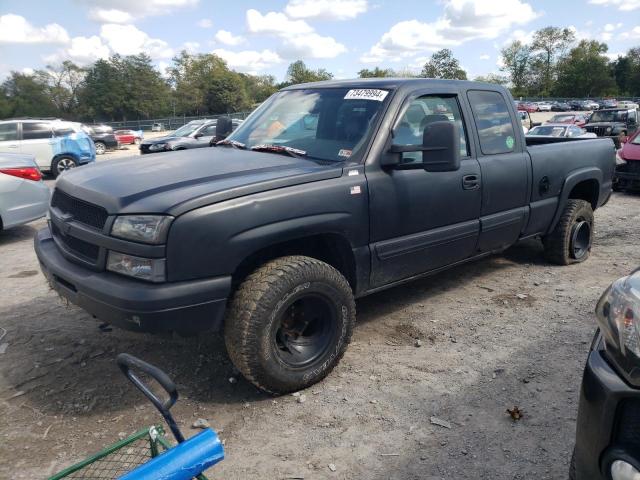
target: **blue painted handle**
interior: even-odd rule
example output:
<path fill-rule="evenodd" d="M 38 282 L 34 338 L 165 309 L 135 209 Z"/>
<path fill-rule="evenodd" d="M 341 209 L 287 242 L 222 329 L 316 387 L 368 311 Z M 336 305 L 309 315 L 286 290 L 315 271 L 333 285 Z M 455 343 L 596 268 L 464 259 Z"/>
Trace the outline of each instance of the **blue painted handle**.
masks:
<path fill-rule="evenodd" d="M 117 480 L 188 480 L 195 477 L 224 458 L 224 452 L 223 447 L 216 433 L 212 429 L 207 429 L 202 432 L 188 439 L 121 477 Z"/>

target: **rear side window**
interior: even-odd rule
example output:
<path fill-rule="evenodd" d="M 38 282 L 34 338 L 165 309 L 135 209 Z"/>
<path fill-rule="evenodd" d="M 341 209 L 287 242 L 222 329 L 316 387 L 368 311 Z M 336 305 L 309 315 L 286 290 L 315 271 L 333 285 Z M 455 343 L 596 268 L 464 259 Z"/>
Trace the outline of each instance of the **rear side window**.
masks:
<path fill-rule="evenodd" d="M 23 140 L 44 139 L 48 139 L 52 137 L 52 132 L 50 124 L 42 122 L 44 123 L 22 123 L 22 136 Z"/>
<path fill-rule="evenodd" d="M 507 105 L 502 95 L 497 92 L 476 90 L 468 92 L 468 98 L 472 109 L 476 127 L 478 131 L 481 149 L 483 154 L 488 155 L 508 153 L 514 151 L 515 145 L 515 133 Z"/>
<path fill-rule="evenodd" d="M 17 123 L 6 123 L 0 124 L 0 141 L 15 141 L 18 139 L 17 130 Z"/>

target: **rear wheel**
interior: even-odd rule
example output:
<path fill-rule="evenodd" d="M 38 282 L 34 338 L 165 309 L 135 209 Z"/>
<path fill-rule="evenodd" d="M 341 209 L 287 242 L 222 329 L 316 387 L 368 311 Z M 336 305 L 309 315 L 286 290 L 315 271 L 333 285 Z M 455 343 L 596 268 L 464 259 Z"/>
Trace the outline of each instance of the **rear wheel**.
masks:
<path fill-rule="evenodd" d="M 546 236 L 543 240 L 546 255 L 551 262 L 562 265 L 583 262 L 589 257 L 593 238 L 593 226 L 594 220 L 593 211 L 590 203 L 583 200 L 569 199 L 561 216 L 553 232 Z"/>
<path fill-rule="evenodd" d="M 225 322 L 225 342 L 231 360 L 247 379 L 263 390 L 279 394 L 300 390 L 322 380 L 334 367 L 343 355 L 350 340 L 355 320 L 355 302 L 350 286 L 346 280 L 336 269 L 325 263 L 309 257 L 299 256 L 289 256 L 270 261 L 253 272 L 240 286 L 233 297 Z"/>
<path fill-rule="evenodd" d="M 95 142 L 95 146 L 96 154 L 101 155 L 105 153 L 106 151 L 106 145 L 102 142 Z"/>
<path fill-rule="evenodd" d="M 134 144 L 137 145 L 139 145 L 141 143 L 141 139 L 139 138 L 135 138 L 134 140 Z"/>
<path fill-rule="evenodd" d="M 61 157 L 53 161 L 51 170 L 55 179 L 62 173 L 67 170 L 77 167 L 77 163 L 76 160 L 70 157 Z"/>

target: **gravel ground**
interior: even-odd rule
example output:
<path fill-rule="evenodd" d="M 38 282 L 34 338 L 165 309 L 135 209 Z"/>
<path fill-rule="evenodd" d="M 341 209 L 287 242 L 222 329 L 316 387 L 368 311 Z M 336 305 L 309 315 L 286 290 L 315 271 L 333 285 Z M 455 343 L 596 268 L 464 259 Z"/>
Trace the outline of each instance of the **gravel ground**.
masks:
<path fill-rule="evenodd" d="M 640 241 L 640 195 L 615 194 L 607 206 L 596 211 L 596 237 L 592 257 L 583 264 L 566 267 L 549 266 L 544 260 L 539 242 L 526 241 L 498 255 L 365 298 L 357 302 L 358 318 L 353 341 L 341 363 L 324 381 L 304 392 L 304 402 L 293 396 L 273 397 L 259 392 L 235 373 L 218 335 L 185 339 L 136 334 L 119 330 L 103 333 L 94 319 L 51 292 L 39 270 L 31 239 L 44 220 L 0 233 L 0 326 L 6 329 L 7 352 L 0 355 L 0 478 L 43 478 L 146 425 L 162 421 L 153 408 L 121 375 L 113 360 L 118 352 L 130 352 L 165 369 L 176 381 L 182 394 L 174 412 L 187 437 L 197 432 L 190 425 L 199 418 L 207 419 L 225 441 L 226 459 L 209 473 L 210 478 L 243 479 L 555 479 L 566 478 L 573 441 L 582 369 L 595 327 L 592 311 L 599 296 L 610 282 L 638 266 L 637 246 Z M 523 419 L 514 422 L 506 410 L 515 406 L 523 411 Z"/>

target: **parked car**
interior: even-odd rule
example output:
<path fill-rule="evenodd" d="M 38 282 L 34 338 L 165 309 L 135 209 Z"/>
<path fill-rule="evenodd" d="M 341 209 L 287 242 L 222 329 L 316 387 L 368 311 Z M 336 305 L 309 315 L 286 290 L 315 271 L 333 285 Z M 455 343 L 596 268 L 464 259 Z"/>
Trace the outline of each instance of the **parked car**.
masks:
<path fill-rule="evenodd" d="M 11 119 L 0 121 L 0 152 L 19 153 L 29 154 L 34 156 L 39 169 L 45 172 L 51 172 L 54 177 L 66 170 L 95 161 L 96 152 L 93 141 L 79 126 L 80 124 L 58 120 L 41 119 Z"/>
<path fill-rule="evenodd" d="M 618 191 L 625 190 L 640 190 L 640 130 L 637 130 L 634 134 L 623 140 L 622 147 L 617 153 L 616 169 L 614 176 L 614 184 L 613 188 Z"/>
<path fill-rule="evenodd" d="M 617 108 L 618 102 L 616 99 L 604 99 L 601 103 L 601 108 L 606 109 L 613 109 Z"/>
<path fill-rule="evenodd" d="M 217 119 L 193 120 L 166 136 L 145 140 L 140 145 L 140 152 L 144 154 L 171 151 L 190 149 L 194 148 L 209 147 L 215 139 Z M 234 128 L 242 122 L 234 119 L 232 122 Z"/>
<path fill-rule="evenodd" d="M 597 331 L 587 358 L 582 381 L 577 420 L 576 441 L 570 468 L 570 480 L 634 480 L 640 477 L 640 269 L 633 274 L 616 280 L 605 292 L 596 306 Z"/>
<path fill-rule="evenodd" d="M 586 100 L 582 102 L 583 104 L 583 109 L 586 110 L 598 110 L 600 107 L 599 103 L 596 102 L 592 100 Z"/>
<path fill-rule="evenodd" d="M 568 103 L 564 102 L 557 102 L 551 105 L 551 111 L 558 112 L 567 112 L 572 110 L 572 108 Z"/>
<path fill-rule="evenodd" d="M 557 114 L 559 115 L 554 115 L 551 119 L 544 123 L 565 123 L 574 124 L 580 127 L 584 126 L 587 122 L 587 117 L 582 114 Z"/>
<path fill-rule="evenodd" d="M 91 125 L 83 124 L 82 127 L 85 132 L 90 136 L 93 141 L 95 146 L 96 154 L 101 155 L 105 153 L 109 150 L 114 150 L 118 148 L 119 144 L 117 139 L 113 132 L 112 127 L 103 124 Z"/>
<path fill-rule="evenodd" d="M 638 111 L 634 109 L 606 109 L 594 112 L 589 119 L 589 122 L 583 126 L 588 132 L 592 132 L 601 137 L 609 137 L 613 139 L 616 148 L 619 148 L 622 140 L 628 135 L 635 132 L 638 127 Z"/>
<path fill-rule="evenodd" d="M 534 127 L 527 133 L 527 137 L 542 137 L 565 138 L 595 138 L 598 136 L 594 133 L 590 133 L 583 129 L 575 125 L 568 125 L 565 123 L 546 123 L 543 125 Z"/>
<path fill-rule="evenodd" d="M 355 79 L 293 85 L 273 95 L 216 148 L 143 157 L 124 168 L 117 162 L 105 162 L 61 176 L 56 186 L 50 207 L 51 224 L 38 233 L 34 246 L 42 269 L 56 291 L 101 320 L 138 331 L 173 331 L 188 334 L 222 329 L 230 358 L 246 378 L 265 391 L 280 393 L 296 391 L 318 382 L 328 374 L 346 351 L 355 323 L 355 298 L 503 250 L 523 238 L 542 237 L 548 260 L 563 265 L 585 261 L 590 256 L 595 210 L 610 199 L 614 153 L 610 139 L 567 140 L 556 143 L 524 136 L 509 91 L 501 86 L 475 82 L 426 79 Z M 227 132 L 228 119 L 218 122 L 218 137 Z"/>
<path fill-rule="evenodd" d="M 550 102 L 537 102 L 538 111 L 551 111 L 552 105 Z"/>
<path fill-rule="evenodd" d="M 50 193 L 49 187 L 42 182 L 42 175 L 32 155 L 13 153 L 0 153 L 0 231 L 5 229 L 24 224 L 45 216 L 48 208 Z"/>
<path fill-rule="evenodd" d="M 153 123 L 151 129 L 151 131 L 157 132 L 166 130 L 165 129 L 165 127 L 163 123 Z"/>
<path fill-rule="evenodd" d="M 579 100 L 571 100 L 567 102 L 573 111 L 581 111 L 586 110 L 583 101 Z"/>
<path fill-rule="evenodd" d="M 517 110 L 526 111 L 529 113 L 537 112 L 539 108 L 535 104 L 527 102 L 519 102 L 517 106 Z"/>
<path fill-rule="evenodd" d="M 119 144 L 124 145 L 136 144 L 136 145 L 140 144 L 144 137 L 144 134 L 142 130 L 121 129 L 114 132 L 116 138 Z"/>
<path fill-rule="evenodd" d="M 622 101 L 617 102 L 617 104 L 616 108 L 623 109 L 633 109 L 638 110 L 639 106 L 638 104 L 632 101 L 626 100 Z"/>

